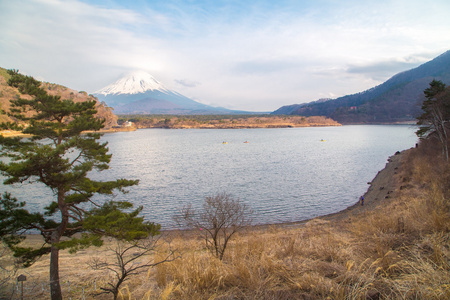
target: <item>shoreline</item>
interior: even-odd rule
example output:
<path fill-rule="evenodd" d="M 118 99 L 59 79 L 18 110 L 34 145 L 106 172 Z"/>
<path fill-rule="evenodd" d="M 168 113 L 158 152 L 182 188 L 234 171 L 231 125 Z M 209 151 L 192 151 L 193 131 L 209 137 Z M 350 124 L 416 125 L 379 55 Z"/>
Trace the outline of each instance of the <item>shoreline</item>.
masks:
<path fill-rule="evenodd" d="M 344 218 L 350 217 L 360 213 L 365 213 L 373 210 L 385 203 L 395 196 L 399 189 L 399 181 L 396 175 L 402 167 L 403 162 L 405 155 L 410 149 L 407 149 L 402 151 L 398 151 L 387 159 L 387 162 L 384 168 L 380 170 L 370 182 L 368 182 L 369 186 L 367 190 L 363 195 L 364 199 L 362 206 L 359 200 L 354 204 L 341 211 L 320 217 L 327 220 L 341 220 Z"/>
<path fill-rule="evenodd" d="M 398 185 L 398 181 L 396 175 L 401 167 L 406 152 L 411 149 L 407 149 L 400 152 L 397 152 L 388 158 L 385 167 L 378 172 L 369 184 L 367 191 L 363 194 L 364 200 L 364 205 L 361 205 L 360 201 L 358 201 L 354 204 L 342 210 L 337 212 L 316 217 L 302 221 L 289 223 L 290 224 L 305 223 L 312 220 L 319 219 L 329 221 L 341 221 L 358 214 L 372 211 L 383 204 L 395 195 L 399 188 Z"/>
<path fill-rule="evenodd" d="M 289 227 L 302 226 L 311 221 L 319 220 L 338 223 L 342 221 L 345 221 L 354 216 L 373 211 L 391 199 L 399 191 L 399 180 L 395 177 L 402 165 L 406 152 L 410 151 L 410 148 L 402 151 L 397 152 L 388 158 L 385 167 L 378 172 L 369 184 L 367 191 L 363 194 L 364 200 L 364 205 L 361 205 L 359 201 L 352 205 L 344 209 L 337 212 L 311 218 L 300 221 L 292 222 L 266 224 L 254 225 L 250 226 L 247 230 L 249 231 L 273 226 L 280 227 Z"/>
<path fill-rule="evenodd" d="M 256 230 L 264 229 L 268 227 L 280 227 L 278 228 L 289 227 L 302 226 L 311 221 L 315 220 L 319 220 L 339 223 L 359 214 L 364 214 L 373 211 L 394 196 L 400 188 L 399 185 L 399 180 L 395 177 L 401 167 L 406 153 L 412 149 L 412 148 L 401 151 L 397 151 L 394 155 L 388 157 L 385 167 L 379 171 L 372 180 L 373 181 L 368 182 L 369 187 L 363 195 L 364 199 L 364 205 L 361 205 L 359 201 L 339 211 L 332 213 L 314 217 L 299 221 L 278 223 L 256 224 L 245 228 L 244 232 L 249 232 Z M 161 229 L 161 234 L 175 232 L 188 234 L 195 231 L 192 229 Z M 31 233 L 26 236 L 38 236 L 41 234 L 35 233 Z"/>
<path fill-rule="evenodd" d="M 289 124 L 278 124 L 274 125 L 270 124 L 256 125 L 249 125 L 222 126 L 216 126 L 212 125 L 206 126 L 202 125 L 196 126 L 165 127 L 163 126 L 138 126 L 120 127 L 116 127 L 100 130 L 96 133 L 106 134 L 104 133 L 131 132 L 143 129 L 172 129 L 176 130 L 183 129 L 270 129 L 293 128 L 323 127 L 330 127 L 353 126 L 376 125 L 415 125 L 415 123 L 399 123 L 377 123 L 345 124 L 347 123 L 341 124 L 311 124 L 303 125 L 295 124 L 297 125 Z M 24 134 L 18 131 L 8 130 L 0 130 L 0 135 L 4 137 L 29 137 L 29 134 Z"/>
<path fill-rule="evenodd" d="M 206 125 L 190 126 L 186 125 L 169 127 L 165 126 L 144 126 L 138 125 L 137 127 L 138 131 L 140 129 L 269 129 L 292 128 L 296 128 L 319 127 L 338 127 L 343 125 L 341 124 L 282 124 L 250 124 L 248 125 Z"/>
<path fill-rule="evenodd" d="M 322 221 L 338 223 L 347 220 L 351 217 L 373 211 L 391 199 L 399 189 L 399 182 L 395 175 L 396 175 L 401 167 L 406 152 L 411 150 L 407 149 L 400 152 L 397 152 L 388 158 L 385 167 L 378 172 L 369 184 L 367 191 L 363 194 L 364 200 L 364 205 L 361 205 L 359 201 L 352 205 L 340 211 L 299 221 L 292 222 L 274 223 L 251 225 L 245 228 L 243 232 L 252 232 L 252 231 L 265 229 L 269 227 L 288 228 L 299 226 L 303 226 L 309 222 L 316 220 L 317 221 Z M 196 231 L 193 229 L 161 229 L 161 234 L 181 233 L 190 235 Z M 30 237 L 36 237 L 41 235 L 38 233 L 25 234 Z"/>
<path fill-rule="evenodd" d="M 411 149 L 407 149 L 400 152 L 397 152 L 388 158 L 385 167 L 378 172 L 369 184 L 367 191 L 363 194 L 364 200 L 364 205 L 361 205 L 360 201 L 358 201 L 354 204 L 342 210 L 337 212 L 316 217 L 303 221 L 291 223 L 291 224 L 302 223 L 306 223 L 312 220 L 318 219 L 328 221 L 342 221 L 356 215 L 363 213 L 363 214 L 374 210 L 386 202 L 395 195 L 399 188 L 399 180 L 395 177 L 402 165 L 405 154 Z"/>
<path fill-rule="evenodd" d="M 369 184 L 369 187 L 363 195 L 364 199 L 364 205 L 361 205 L 359 201 L 340 211 L 324 215 L 314 217 L 299 221 L 278 223 L 274 223 L 251 225 L 245 228 L 243 232 L 251 232 L 257 230 L 265 229 L 269 227 L 286 228 L 290 228 L 298 226 L 303 226 L 309 222 L 316 220 L 317 221 L 322 221 L 338 223 L 349 219 L 357 215 L 371 212 L 391 199 L 400 190 L 399 181 L 396 177 L 396 175 L 401 168 L 406 152 L 410 151 L 412 148 L 401 151 L 398 151 L 387 159 L 385 167 L 378 172 Z M 175 232 L 189 234 L 195 231 L 192 229 L 163 229 L 160 233 L 171 233 Z"/>

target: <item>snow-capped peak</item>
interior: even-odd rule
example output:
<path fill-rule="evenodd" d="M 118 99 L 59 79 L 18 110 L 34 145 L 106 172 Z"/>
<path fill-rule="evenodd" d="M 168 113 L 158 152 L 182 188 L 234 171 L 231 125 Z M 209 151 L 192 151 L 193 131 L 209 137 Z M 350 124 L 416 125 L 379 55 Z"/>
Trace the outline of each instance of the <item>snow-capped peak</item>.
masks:
<path fill-rule="evenodd" d="M 157 90 L 165 92 L 170 91 L 166 88 L 151 75 L 144 71 L 134 71 L 121 78 L 114 83 L 107 86 L 94 93 L 99 94 L 107 95 L 112 94 L 133 94 L 144 93 L 149 90 L 152 91 Z"/>

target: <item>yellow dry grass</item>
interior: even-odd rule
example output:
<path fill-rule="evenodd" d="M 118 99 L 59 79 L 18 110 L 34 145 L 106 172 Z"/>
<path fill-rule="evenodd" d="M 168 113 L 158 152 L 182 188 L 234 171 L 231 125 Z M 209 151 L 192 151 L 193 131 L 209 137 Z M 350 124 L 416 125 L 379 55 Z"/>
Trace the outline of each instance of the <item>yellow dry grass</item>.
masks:
<path fill-rule="evenodd" d="M 425 142 L 421 147 L 409 151 L 398 174 L 399 190 L 395 192 L 396 197 L 371 210 L 352 215 L 352 217 L 329 221 L 319 218 L 297 225 L 275 225 L 250 228 L 233 239 L 222 262 L 215 258 L 205 248 L 204 241 L 193 232 L 165 232 L 171 241 L 171 247 L 178 250 L 181 257 L 173 262 L 162 264 L 132 279 L 125 284 L 121 294 L 124 299 L 450 299 L 450 207 L 449 200 L 450 164 L 439 158 L 439 150 Z M 110 280 L 107 274 L 99 274 L 87 267 L 87 258 L 105 253 L 103 249 L 91 248 L 72 256 L 64 252 L 61 258 L 61 277 L 64 282 L 70 279 L 73 285 L 72 298 L 81 298 L 81 291 L 84 286 L 87 299 L 94 296 L 91 283 L 96 279 L 98 286 Z M 44 257 L 26 272 L 30 275 L 29 284 L 46 280 L 48 276 L 48 258 Z M 46 299 L 49 292 L 41 292 L 36 298 Z M 156 252 L 155 259 L 163 256 Z"/>

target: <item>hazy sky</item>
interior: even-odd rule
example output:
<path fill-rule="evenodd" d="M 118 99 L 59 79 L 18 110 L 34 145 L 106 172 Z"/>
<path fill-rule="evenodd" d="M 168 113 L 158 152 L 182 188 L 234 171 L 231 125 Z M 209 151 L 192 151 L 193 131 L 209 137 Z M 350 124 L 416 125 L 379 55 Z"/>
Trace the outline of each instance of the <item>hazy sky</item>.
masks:
<path fill-rule="evenodd" d="M 450 49 L 450 1 L 401 0 L 397 1 L 373 0 L 298 0 L 236 1 L 206 0 L 144 0 L 130 1 L 108 0 L 0 0 L 0 67 L 17 69 L 40 80 L 58 83 L 74 89 L 92 93 L 113 82 L 129 71 L 146 70 L 167 87 L 205 104 L 252 111 L 272 111 L 284 105 L 307 102 L 323 98 L 332 98 L 365 90 L 383 82 L 396 73 L 415 67 Z"/>

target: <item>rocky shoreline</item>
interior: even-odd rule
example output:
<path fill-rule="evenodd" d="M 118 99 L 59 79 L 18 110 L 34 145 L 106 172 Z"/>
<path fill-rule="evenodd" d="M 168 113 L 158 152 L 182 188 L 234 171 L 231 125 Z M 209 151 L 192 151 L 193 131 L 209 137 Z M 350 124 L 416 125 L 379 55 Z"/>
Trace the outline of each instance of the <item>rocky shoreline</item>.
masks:
<path fill-rule="evenodd" d="M 368 213 L 376 209 L 392 199 L 400 189 L 400 182 L 397 175 L 401 169 L 405 155 L 408 150 L 403 150 L 405 151 L 395 153 L 393 156 L 389 157 L 385 166 L 383 169 L 379 171 L 372 181 L 368 183 L 370 186 L 363 196 L 364 198 L 364 203 L 362 206 L 359 200 L 354 204 L 338 212 L 325 215 L 297 222 L 276 224 L 276 225 L 292 227 L 290 226 L 303 225 L 312 221 L 329 221 L 333 222 L 348 221 L 355 216 Z M 275 225 L 259 225 L 262 227 Z"/>
<path fill-rule="evenodd" d="M 397 175 L 402 168 L 402 164 L 406 153 L 410 150 L 405 150 L 401 152 L 398 152 L 388 158 L 385 167 L 379 171 L 372 181 L 367 183 L 370 185 L 364 195 L 364 204 L 361 205 L 360 201 L 338 212 L 312 218 L 296 222 L 291 222 L 272 224 L 264 224 L 251 226 L 254 229 L 263 229 L 270 226 L 289 227 L 293 227 L 303 225 L 309 222 L 317 222 L 324 221 L 337 222 L 349 220 L 353 217 L 362 214 L 370 213 L 371 212 L 394 198 L 400 189 L 400 181 Z"/>
<path fill-rule="evenodd" d="M 245 231 L 262 230 L 272 226 L 283 228 L 284 227 L 289 227 L 302 226 L 310 222 L 322 222 L 320 221 L 334 222 L 349 221 L 351 218 L 360 214 L 366 214 L 382 206 L 393 199 L 400 190 L 400 179 L 397 174 L 401 171 L 403 162 L 406 154 L 410 149 L 398 152 L 388 158 L 385 167 L 379 171 L 372 181 L 367 183 L 370 185 L 364 195 L 364 205 L 361 205 L 360 201 L 338 212 L 312 218 L 296 222 L 292 222 L 269 224 L 260 224 L 251 226 Z M 177 231 L 179 230 L 161 230 L 167 232 Z M 190 230 L 182 230 L 186 232 L 190 232 Z"/>
<path fill-rule="evenodd" d="M 372 181 L 367 183 L 370 185 L 364 196 L 363 194 L 364 199 L 363 206 L 359 201 L 353 205 L 342 211 L 321 217 L 326 220 L 340 220 L 358 214 L 369 212 L 384 204 L 394 198 L 400 189 L 400 181 L 397 175 L 401 169 L 404 158 L 408 150 L 403 150 L 405 151 L 399 152 L 388 158 L 388 161 L 383 169 L 379 171 Z"/>

